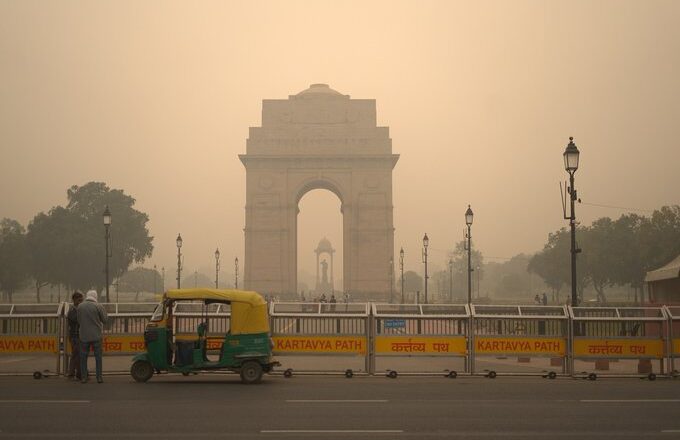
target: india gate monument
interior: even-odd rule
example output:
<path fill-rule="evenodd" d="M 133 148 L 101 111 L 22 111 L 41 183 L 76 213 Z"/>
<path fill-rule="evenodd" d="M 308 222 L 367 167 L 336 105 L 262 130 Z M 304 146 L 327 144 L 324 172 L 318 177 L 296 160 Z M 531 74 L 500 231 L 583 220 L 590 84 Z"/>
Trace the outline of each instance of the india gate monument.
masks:
<path fill-rule="evenodd" d="M 334 90 L 325 84 L 312 84 L 309 88 L 285 99 L 264 99 L 262 105 L 262 127 L 250 127 L 245 153 L 238 156 L 246 168 L 245 247 L 244 288 L 291 299 L 297 295 L 297 220 L 300 200 L 309 191 L 320 189 L 331 191 L 339 198 L 343 217 L 343 287 L 353 300 L 372 299 L 387 300 L 391 284 L 390 258 L 394 255 L 394 238 L 392 192 L 392 171 L 399 158 L 392 150 L 388 127 L 378 127 L 376 120 L 376 101 L 372 99 L 353 99 Z"/>

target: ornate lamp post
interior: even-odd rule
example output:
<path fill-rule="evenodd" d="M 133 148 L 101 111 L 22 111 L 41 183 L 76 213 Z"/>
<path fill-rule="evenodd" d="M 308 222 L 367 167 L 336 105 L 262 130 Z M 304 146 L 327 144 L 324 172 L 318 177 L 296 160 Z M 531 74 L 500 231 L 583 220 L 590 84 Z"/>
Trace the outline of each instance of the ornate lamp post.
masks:
<path fill-rule="evenodd" d="M 428 304 L 428 278 L 429 280 L 428 271 L 428 262 L 427 260 L 428 254 L 429 238 L 425 232 L 423 239 L 423 253 L 422 253 L 425 272 L 424 280 L 425 294 L 425 304 Z"/>
<path fill-rule="evenodd" d="M 181 287 L 181 272 L 182 268 L 181 259 L 182 254 L 181 253 L 181 249 L 183 242 L 182 238 L 180 234 L 179 233 L 176 240 L 177 252 L 177 279 L 176 277 L 177 284 L 177 288 L 180 289 Z"/>
<path fill-rule="evenodd" d="M 401 304 L 404 304 L 404 252 L 403 248 L 401 248 L 400 253 L 400 260 L 399 260 L 401 276 Z"/>
<path fill-rule="evenodd" d="M 574 183 L 574 175 L 578 168 L 579 162 L 579 157 L 580 153 L 573 141 L 573 137 L 569 137 L 569 142 L 563 154 L 565 169 L 568 173 L 570 178 L 570 182 L 567 191 L 570 196 L 570 214 L 568 218 L 565 214 L 565 219 L 568 219 L 570 223 L 571 241 L 571 303 L 572 307 L 578 306 L 576 266 L 576 254 L 581 251 L 576 246 L 576 239 L 575 202 L 577 199 L 577 192 Z"/>
<path fill-rule="evenodd" d="M 110 302 L 109 291 L 109 258 L 112 256 L 110 248 L 110 226 L 112 221 L 112 217 L 108 205 L 107 205 L 103 214 L 103 221 L 105 228 L 105 282 L 106 302 L 109 303 Z"/>
<path fill-rule="evenodd" d="M 449 292 L 449 297 L 450 303 L 453 303 L 453 296 L 452 292 L 453 292 L 452 288 L 453 286 L 453 262 L 452 258 L 450 258 L 448 263 L 450 275 Z"/>
<path fill-rule="evenodd" d="M 235 289 L 238 290 L 238 286 L 239 268 L 239 264 L 238 257 L 236 257 L 235 260 Z"/>
<path fill-rule="evenodd" d="M 394 287 L 393 289 L 394 273 L 394 264 L 393 257 L 390 257 L 389 262 L 389 266 L 390 286 L 389 299 L 389 303 L 393 303 L 393 293 Z"/>
<path fill-rule="evenodd" d="M 468 305 L 472 304 L 471 303 L 472 279 L 472 272 L 473 270 L 471 266 L 471 226 L 473 222 L 473 212 L 468 204 L 468 208 L 465 213 L 465 220 L 467 228 L 466 238 L 467 240 L 468 262 L 468 275 L 467 279 L 468 283 Z"/>
<path fill-rule="evenodd" d="M 220 259 L 220 253 L 218 247 L 215 252 L 215 288 L 218 289 L 219 287 L 219 279 Z"/>

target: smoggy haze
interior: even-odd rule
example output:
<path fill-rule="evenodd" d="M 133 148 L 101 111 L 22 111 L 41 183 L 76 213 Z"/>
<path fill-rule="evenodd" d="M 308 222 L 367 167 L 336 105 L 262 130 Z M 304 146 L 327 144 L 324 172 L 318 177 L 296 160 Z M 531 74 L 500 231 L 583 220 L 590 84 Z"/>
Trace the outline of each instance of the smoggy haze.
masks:
<path fill-rule="evenodd" d="M 155 252 L 148 264 L 173 268 L 177 232 L 183 233 L 186 269 L 211 266 L 216 245 L 227 262 L 243 255 L 245 169 L 236 155 L 244 152 L 249 127 L 261 125 L 262 99 L 283 99 L 319 82 L 353 98 L 377 99 L 378 125 L 389 127 L 395 153 L 402 155 L 394 171 L 395 249 L 406 249 L 406 269 L 421 270 L 420 247 L 424 231 L 430 236 L 432 264 L 442 265 L 446 250 L 462 237 L 463 214 L 469 202 L 475 213 L 472 238 L 488 260 L 541 249 L 549 232 L 568 224 L 562 218 L 558 182 L 566 178 L 561 155 L 571 135 L 582 152 L 576 185 L 583 202 L 648 210 L 679 202 L 678 185 L 680 98 L 680 1 L 458 2 L 175 2 L 1 1 L 0 10 L 0 217 L 15 218 L 25 225 L 38 212 L 65 203 L 67 187 L 97 179 L 136 197 L 137 208 L 149 214 Z M 331 193 L 314 191 L 301 200 L 299 252 L 301 269 L 314 272 L 313 248 L 326 235 L 340 251 L 336 263 L 342 261 L 340 202 Z M 577 214 L 582 223 L 627 211 L 578 204 Z"/>

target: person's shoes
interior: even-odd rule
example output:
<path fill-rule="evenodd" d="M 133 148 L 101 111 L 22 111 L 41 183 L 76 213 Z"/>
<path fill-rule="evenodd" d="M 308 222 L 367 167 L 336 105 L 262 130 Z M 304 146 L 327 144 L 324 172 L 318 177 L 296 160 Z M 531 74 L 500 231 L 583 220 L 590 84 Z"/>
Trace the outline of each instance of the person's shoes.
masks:
<path fill-rule="evenodd" d="M 101 376 L 97 376 L 97 383 L 101 384 L 102 382 L 103 384 L 103 377 Z"/>

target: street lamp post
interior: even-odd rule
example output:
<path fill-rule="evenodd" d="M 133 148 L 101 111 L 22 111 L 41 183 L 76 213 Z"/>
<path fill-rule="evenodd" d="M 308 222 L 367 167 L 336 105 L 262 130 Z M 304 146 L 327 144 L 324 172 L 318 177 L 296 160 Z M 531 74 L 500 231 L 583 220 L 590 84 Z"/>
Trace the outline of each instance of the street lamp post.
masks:
<path fill-rule="evenodd" d="M 568 218 L 565 214 L 565 219 L 568 219 L 570 223 L 571 241 L 571 303 L 572 307 L 578 306 L 576 266 L 576 254 L 581 251 L 576 246 L 576 231 L 575 202 L 577 199 L 577 192 L 574 183 L 574 175 L 578 168 L 579 162 L 579 157 L 580 153 L 573 141 L 573 137 L 569 137 L 569 142 L 563 154 L 565 169 L 568 173 L 570 178 L 569 186 L 566 191 L 570 196 L 570 214 Z"/>
<path fill-rule="evenodd" d="M 165 290 L 165 267 L 163 266 L 161 270 L 162 272 L 161 289 L 164 294 Z"/>
<path fill-rule="evenodd" d="M 154 263 L 153 270 L 154 289 L 153 292 L 155 296 L 157 293 L 157 276 L 158 272 L 157 271 L 157 267 Z"/>
<path fill-rule="evenodd" d="M 404 252 L 403 248 L 401 248 L 400 253 L 400 261 L 399 259 L 401 278 L 401 304 L 404 304 L 404 256 Z"/>
<path fill-rule="evenodd" d="M 109 259 L 112 255 L 111 256 L 110 243 L 110 226 L 112 221 L 112 217 L 108 205 L 107 205 L 103 214 L 103 221 L 105 228 L 105 282 L 106 302 L 109 303 L 110 302 L 109 291 Z"/>
<path fill-rule="evenodd" d="M 220 253 L 218 247 L 215 252 L 215 260 L 216 264 L 215 271 L 215 288 L 218 289 L 219 287 L 219 279 L 220 259 Z"/>
<path fill-rule="evenodd" d="M 389 266 L 390 286 L 389 299 L 389 303 L 393 303 L 393 293 L 394 287 L 393 289 L 394 273 L 394 264 L 393 257 L 390 257 L 389 262 Z"/>
<path fill-rule="evenodd" d="M 467 240 L 468 262 L 468 275 L 467 279 L 468 283 L 468 305 L 472 304 L 471 303 L 472 281 L 471 275 L 473 270 L 471 266 L 471 226 L 473 222 L 473 212 L 468 204 L 468 208 L 465 213 L 465 220 L 467 228 L 466 238 Z"/>
<path fill-rule="evenodd" d="M 452 290 L 453 284 L 453 261 L 451 257 L 448 262 L 450 275 L 449 295 L 449 299 L 451 304 L 453 303 L 453 288 Z"/>
<path fill-rule="evenodd" d="M 180 234 L 179 233 L 176 240 L 177 252 L 177 279 L 176 277 L 177 284 L 177 288 L 180 289 L 181 287 L 181 272 L 182 268 L 181 259 L 182 254 L 181 253 L 181 249 L 183 242 L 182 238 Z"/>
<path fill-rule="evenodd" d="M 238 290 L 238 286 L 239 270 L 239 264 L 238 257 L 236 257 L 235 260 L 235 289 Z"/>
<path fill-rule="evenodd" d="M 429 238 L 425 232 L 423 239 L 423 260 L 425 273 L 424 280 L 424 284 L 425 304 L 428 304 L 428 278 L 429 280 L 428 271 L 428 252 Z"/>

